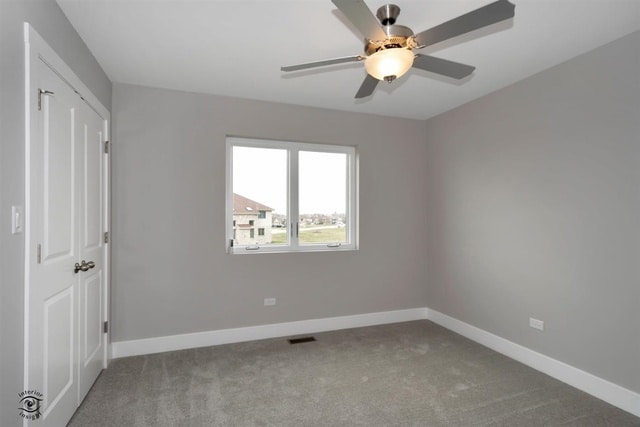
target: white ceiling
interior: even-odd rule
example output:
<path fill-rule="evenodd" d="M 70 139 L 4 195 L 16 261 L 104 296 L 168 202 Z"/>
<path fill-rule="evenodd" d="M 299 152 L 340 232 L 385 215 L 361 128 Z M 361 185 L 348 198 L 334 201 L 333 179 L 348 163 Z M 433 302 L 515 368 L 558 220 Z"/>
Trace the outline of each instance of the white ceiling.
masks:
<path fill-rule="evenodd" d="M 391 84 L 380 82 L 373 96 L 355 101 L 354 96 L 365 76 L 363 63 L 346 64 L 291 73 L 280 72 L 280 66 L 361 54 L 363 43 L 355 30 L 329 0 L 57 0 L 59 5 L 112 81 L 164 88 L 400 117 L 423 119 L 439 114 L 640 29 L 640 0 L 511 0 L 516 6 L 514 19 L 429 47 L 421 52 L 478 67 L 473 75 L 461 82 L 443 78 L 421 70 L 413 70 Z M 493 0 L 394 0 L 402 9 L 397 24 L 408 26 L 416 33 L 489 3 Z M 382 0 L 365 0 L 373 12 L 387 1 Z"/>

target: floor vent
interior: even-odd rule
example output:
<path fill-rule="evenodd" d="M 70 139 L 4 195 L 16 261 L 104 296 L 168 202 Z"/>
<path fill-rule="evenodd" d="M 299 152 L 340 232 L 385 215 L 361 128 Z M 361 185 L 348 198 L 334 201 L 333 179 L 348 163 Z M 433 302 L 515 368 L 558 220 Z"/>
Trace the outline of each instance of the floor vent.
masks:
<path fill-rule="evenodd" d="M 288 342 L 291 344 L 298 344 L 303 343 L 316 341 L 317 340 L 313 337 L 311 336 L 309 337 L 304 337 L 292 339 L 288 339 Z"/>

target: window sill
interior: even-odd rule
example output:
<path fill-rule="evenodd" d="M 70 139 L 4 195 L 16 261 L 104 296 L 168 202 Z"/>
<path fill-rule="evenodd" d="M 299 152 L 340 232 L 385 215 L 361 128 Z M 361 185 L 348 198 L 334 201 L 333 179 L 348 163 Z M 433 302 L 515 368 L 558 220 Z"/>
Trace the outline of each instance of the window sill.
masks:
<path fill-rule="evenodd" d="M 319 246 L 300 247 L 294 249 L 290 247 L 275 248 L 273 247 L 261 247 L 258 249 L 247 249 L 244 247 L 235 247 L 227 249 L 227 253 L 233 255 L 245 255 L 264 254 L 301 253 L 324 252 L 334 252 L 357 251 L 358 247 L 354 245 L 345 245 L 338 247 Z"/>

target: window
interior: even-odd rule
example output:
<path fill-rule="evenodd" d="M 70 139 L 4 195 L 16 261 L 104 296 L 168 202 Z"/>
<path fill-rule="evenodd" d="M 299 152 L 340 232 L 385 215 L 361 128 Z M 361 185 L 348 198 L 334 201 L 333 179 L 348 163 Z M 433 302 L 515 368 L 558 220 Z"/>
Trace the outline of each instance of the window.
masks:
<path fill-rule="evenodd" d="M 227 246 L 230 253 L 352 250 L 357 248 L 357 176 L 355 147 L 238 138 L 227 137 Z M 233 230 L 234 220 L 238 223 L 239 231 L 234 237 Z M 258 238 L 254 234 L 254 224 L 258 229 Z"/>

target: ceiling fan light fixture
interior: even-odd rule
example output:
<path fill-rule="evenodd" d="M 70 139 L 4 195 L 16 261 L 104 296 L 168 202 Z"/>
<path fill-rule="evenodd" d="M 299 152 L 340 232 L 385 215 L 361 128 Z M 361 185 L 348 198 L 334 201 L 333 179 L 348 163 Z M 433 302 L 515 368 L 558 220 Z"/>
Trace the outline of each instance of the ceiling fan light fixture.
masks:
<path fill-rule="evenodd" d="M 331 0 L 350 24 L 355 27 L 364 39 L 364 54 L 305 63 L 281 68 L 282 71 L 289 72 L 330 65 L 363 61 L 367 72 L 363 82 L 355 95 L 356 100 L 372 95 L 380 80 L 390 82 L 402 76 L 412 67 L 459 80 L 463 79 L 473 73 L 475 67 L 423 54 L 414 54 L 411 50 L 424 48 L 478 30 L 514 17 L 515 5 L 508 0 L 495 0 L 491 3 L 418 33 L 414 33 L 411 28 L 395 24 L 401 8 L 389 3 L 379 8 L 375 17 L 363 0 Z"/>
<path fill-rule="evenodd" d="M 367 57 L 364 64 L 368 74 L 379 80 L 391 81 L 402 76 L 412 67 L 415 55 L 410 50 L 403 48 L 393 48 L 381 50 Z"/>

